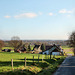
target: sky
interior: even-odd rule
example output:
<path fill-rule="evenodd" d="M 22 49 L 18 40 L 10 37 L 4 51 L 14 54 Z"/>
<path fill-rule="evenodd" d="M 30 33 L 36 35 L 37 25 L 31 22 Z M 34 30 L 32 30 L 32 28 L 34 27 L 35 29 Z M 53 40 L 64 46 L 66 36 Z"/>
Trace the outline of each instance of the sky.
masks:
<path fill-rule="evenodd" d="M 75 29 L 75 0 L 0 0 L 0 39 L 5 40 L 9 40 L 12 38 L 10 37 L 17 36 L 21 38 L 19 39 L 26 40 L 67 40 L 72 31 L 74 31 Z"/>

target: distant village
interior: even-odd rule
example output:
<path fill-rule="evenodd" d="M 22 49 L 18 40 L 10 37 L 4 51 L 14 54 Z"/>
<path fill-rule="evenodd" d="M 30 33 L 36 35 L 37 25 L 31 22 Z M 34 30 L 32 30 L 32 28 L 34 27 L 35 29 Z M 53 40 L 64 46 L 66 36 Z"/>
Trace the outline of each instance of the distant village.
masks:
<path fill-rule="evenodd" d="M 64 53 L 64 52 L 61 46 L 64 45 L 66 45 L 66 42 L 61 40 L 56 41 L 58 40 L 54 41 L 48 40 L 41 40 L 43 41 L 39 40 L 34 40 L 22 41 L 18 41 L 14 40 L 16 41 L 12 40 L 14 41 L 6 41 L 4 42 L 6 47 L 0 50 L 3 52 L 12 52 L 25 53 L 39 54 L 45 54 L 50 55 L 48 54 L 57 55 L 63 55 Z M 11 48 L 9 47 L 13 47 L 13 49 Z M 8 49 L 5 48 L 8 47 Z"/>

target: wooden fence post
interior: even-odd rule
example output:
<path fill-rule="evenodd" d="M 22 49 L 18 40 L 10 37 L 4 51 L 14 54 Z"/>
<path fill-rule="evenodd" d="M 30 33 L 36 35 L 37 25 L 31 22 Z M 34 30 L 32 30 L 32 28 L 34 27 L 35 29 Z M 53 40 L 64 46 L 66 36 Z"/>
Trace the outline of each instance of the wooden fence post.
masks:
<path fill-rule="evenodd" d="M 43 61 L 43 55 L 42 57 L 42 63 Z"/>
<path fill-rule="evenodd" d="M 38 56 L 38 64 L 39 62 L 39 54 Z"/>
<path fill-rule="evenodd" d="M 33 57 L 33 65 L 34 63 L 34 55 Z"/>
<path fill-rule="evenodd" d="M 51 58 L 51 53 L 50 55 L 50 60 Z"/>
<path fill-rule="evenodd" d="M 48 58 L 49 60 L 49 56 L 48 54 Z"/>
<path fill-rule="evenodd" d="M 26 56 L 25 58 L 25 68 L 26 66 Z"/>
<path fill-rule="evenodd" d="M 55 55 L 54 53 L 54 57 L 55 59 Z"/>
<path fill-rule="evenodd" d="M 55 54 L 54 53 L 53 58 L 55 58 Z"/>
<path fill-rule="evenodd" d="M 13 59 L 11 59 L 11 63 L 12 69 L 13 71 Z"/>
<path fill-rule="evenodd" d="M 47 58 L 48 60 L 48 56 L 47 54 Z"/>
<path fill-rule="evenodd" d="M 46 58 L 46 53 L 45 55 L 45 60 Z"/>

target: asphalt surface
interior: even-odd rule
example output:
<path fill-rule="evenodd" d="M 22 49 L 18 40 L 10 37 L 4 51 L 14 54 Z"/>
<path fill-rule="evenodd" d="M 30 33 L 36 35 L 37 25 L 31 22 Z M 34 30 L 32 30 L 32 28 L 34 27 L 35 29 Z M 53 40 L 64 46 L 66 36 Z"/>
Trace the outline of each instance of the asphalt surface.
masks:
<path fill-rule="evenodd" d="M 67 57 L 59 67 L 58 70 L 52 75 L 75 75 L 75 56 L 70 56 L 68 57 Z"/>

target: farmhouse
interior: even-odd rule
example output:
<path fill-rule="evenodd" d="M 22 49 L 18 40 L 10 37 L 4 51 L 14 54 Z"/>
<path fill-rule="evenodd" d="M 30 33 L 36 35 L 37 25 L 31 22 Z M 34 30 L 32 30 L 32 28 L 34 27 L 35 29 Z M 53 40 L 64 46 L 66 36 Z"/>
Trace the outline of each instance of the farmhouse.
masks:
<path fill-rule="evenodd" d="M 50 46 L 46 46 L 47 51 L 46 49 L 46 51 L 42 52 L 42 54 L 49 54 L 56 55 L 60 55 L 60 52 L 62 55 L 63 52 L 59 45 L 54 45 L 56 44 Z"/>
<path fill-rule="evenodd" d="M 42 52 L 40 48 L 41 48 L 41 45 L 35 45 L 32 51 L 34 51 L 31 53 L 38 53 Z"/>

